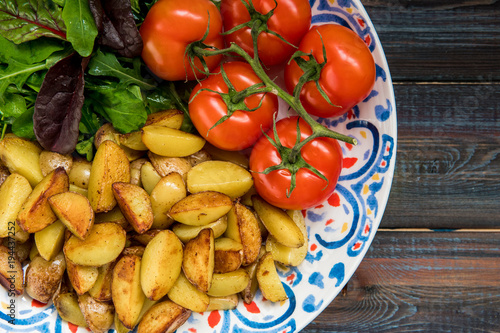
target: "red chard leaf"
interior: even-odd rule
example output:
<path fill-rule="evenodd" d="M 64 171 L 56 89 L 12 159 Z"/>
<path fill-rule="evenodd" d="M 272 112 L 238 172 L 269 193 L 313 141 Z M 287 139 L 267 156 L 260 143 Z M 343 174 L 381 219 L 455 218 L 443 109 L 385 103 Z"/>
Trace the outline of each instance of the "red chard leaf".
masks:
<path fill-rule="evenodd" d="M 73 152 L 77 143 L 79 132 L 79 124 L 81 117 L 81 110 L 84 100 L 84 69 L 88 60 L 75 53 L 59 61 L 49 69 L 46 75 L 36 99 L 33 120 L 34 133 L 38 141 L 45 149 L 63 154 L 68 154 Z"/>
<path fill-rule="evenodd" d="M 98 0 L 89 0 L 90 8 L 97 26 L 101 34 L 99 44 L 110 47 L 118 52 L 122 56 L 132 58 L 140 55 L 142 51 L 143 45 L 142 39 L 136 25 L 132 12 L 130 0 L 108 0 L 104 1 Z"/>

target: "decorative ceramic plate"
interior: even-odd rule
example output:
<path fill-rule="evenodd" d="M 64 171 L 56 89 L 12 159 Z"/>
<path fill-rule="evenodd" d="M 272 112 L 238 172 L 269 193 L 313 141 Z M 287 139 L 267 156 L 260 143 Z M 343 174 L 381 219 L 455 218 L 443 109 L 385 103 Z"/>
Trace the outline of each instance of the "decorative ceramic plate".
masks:
<path fill-rule="evenodd" d="M 388 199 L 394 171 L 397 127 L 394 94 L 386 59 L 372 23 L 359 0 L 310 0 L 313 10 L 313 24 L 332 22 L 349 27 L 365 41 L 375 58 L 377 75 L 375 87 L 368 98 L 342 117 L 329 119 L 318 119 L 319 122 L 357 139 L 359 143 L 356 147 L 341 143 L 344 154 L 344 167 L 334 195 L 322 205 L 304 212 L 309 234 L 309 250 L 305 261 L 298 267 L 284 268 L 280 266 L 278 270 L 289 299 L 281 304 L 265 301 L 259 291 L 250 305 L 242 303 L 234 311 L 215 311 L 192 315 L 185 324 L 178 329 L 178 333 L 215 332 L 298 332 L 311 322 L 338 294 L 353 274 L 365 255 L 379 225 Z M 12 299 L 3 288 L 0 292 L 0 331 L 17 332 L 89 332 L 61 320 L 52 304 L 41 304 L 24 296 Z M 9 325 L 12 301 L 15 305 L 15 325 Z"/>

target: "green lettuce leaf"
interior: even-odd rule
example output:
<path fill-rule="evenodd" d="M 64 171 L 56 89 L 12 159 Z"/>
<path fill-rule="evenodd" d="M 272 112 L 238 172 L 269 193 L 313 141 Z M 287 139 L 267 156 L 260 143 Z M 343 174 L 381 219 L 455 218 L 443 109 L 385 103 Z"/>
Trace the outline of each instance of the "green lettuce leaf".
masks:
<path fill-rule="evenodd" d="M 88 0 L 66 0 L 62 13 L 62 17 L 67 27 L 66 38 L 72 45 L 75 50 L 83 57 L 87 57 L 92 53 L 94 46 L 94 41 L 98 34 L 97 28 L 89 6 Z"/>

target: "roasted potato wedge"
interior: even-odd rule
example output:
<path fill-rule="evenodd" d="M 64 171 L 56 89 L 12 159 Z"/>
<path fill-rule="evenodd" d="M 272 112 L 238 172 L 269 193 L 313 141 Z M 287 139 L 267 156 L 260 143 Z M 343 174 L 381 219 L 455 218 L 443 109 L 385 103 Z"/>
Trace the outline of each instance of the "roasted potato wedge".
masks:
<path fill-rule="evenodd" d="M 115 129 L 111 123 L 106 123 L 100 127 L 96 133 L 94 137 L 94 146 L 95 146 L 97 150 L 103 142 L 108 141 L 112 141 L 118 145 L 119 141 L 118 137 L 120 133 Z"/>
<path fill-rule="evenodd" d="M 304 218 L 301 212 L 297 210 L 292 211 L 288 209 L 287 213 L 297 225 L 300 229 L 304 236 L 304 244 L 300 247 L 297 248 L 293 247 L 288 247 L 280 243 L 271 235 L 268 236 L 266 240 L 266 248 L 267 252 L 271 252 L 274 260 L 288 266 L 297 266 L 302 263 L 305 258 L 307 254 L 308 248 L 308 236 Z"/>
<path fill-rule="evenodd" d="M 186 197 L 187 193 L 185 185 L 181 175 L 176 172 L 172 172 L 161 179 L 156 185 L 150 193 L 150 197 L 153 214 L 153 221 L 152 228 L 159 229 L 167 229 L 174 221 L 169 214 L 171 207 L 177 202 Z"/>
<path fill-rule="evenodd" d="M 34 234 L 34 238 L 35 242 L 39 255 L 43 257 L 45 260 L 50 261 L 62 250 L 65 238 L 65 232 L 66 228 L 64 224 L 58 219 L 57 221 L 39 231 Z"/>
<path fill-rule="evenodd" d="M 111 211 L 95 214 L 95 222 L 93 223 L 97 224 L 106 222 L 110 222 L 115 223 L 121 226 L 124 230 L 128 231 L 134 229 L 130 225 L 125 217 L 122 212 L 119 206 L 115 206 Z"/>
<path fill-rule="evenodd" d="M 121 182 L 117 182 L 112 185 L 113 193 L 120 208 L 127 220 L 137 233 L 141 234 L 150 229 L 153 223 L 153 212 L 149 195 L 143 188 L 129 183 Z"/>
<path fill-rule="evenodd" d="M 227 227 L 227 216 L 225 215 L 215 221 L 202 226 L 194 226 L 188 225 L 181 223 L 176 223 L 172 226 L 172 230 L 179 238 L 183 243 L 187 243 L 191 239 L 195 238 L 202 229 L 209 228 L 213 230 L 214 234 L 214 238 L 217 238 L 224 234 Z"/>
<path fill-rule="evenodd" d="M 53 195 L 68 191 L 69 187 L 69 181 L 66 172 L 63 167 L 59 167 L 43 178 L 41 182 L 37 184 L 22 206 L 17 218 L 17 222 L 22 229 L 27 232 L 32 233 L 39 231 L 57 220 L 57 218 L 50 206 L 48 200 Z"/>
<path fill-rule="evenodd" d="M 176 129 L 180 129 L 182 125 L 184 118 L 184 113 L 179 110 L 171 109 L 173 110 L 165 110 L 156 112 L 148 115 L 145 125 L 146 126 L 150 125 L 163 126 Z"/>
<path fill-rule="evenodd" d="M 229 212 L 233 205 L 230 197 L 219 192 L 207 191 L 189 195 L 172 206 L 169 214 L 176 221 L 189 225 L 199 226 L 206 225 L 211 222 L 215 221 Z"/>
<path fill-rule="evenodd" d="M 72 192 L 64 192 L 52 196 L 48 198 L 49 204 L 55 214 L 59 219 L 74 235 L 83 240 L 86 238 L 94 224 L 95 215 L 88 199 L 84 196 L 78 193 Z"/>
<path fill-rule="evenodd" d="M 147 161 L 141 167 L 141 180 L 142 186 L 150 195 L 154 188 L 161 179 L 162 177 L 156 170 L 152 163 Z"/>
<path fill-rule="evenodd" d="M 54 170 L 58 167 L 63 167 L 68 175 L 72 167 L 73 163 L 73 157 L 70 155 L 65 155 L 50 151 L 44 150 L 40 154 L 39 159 L 40 167 L 42 174 L 44 177 Z"/>
<path fill-rule="evenodd" d="M 13 254 L 14 253 L 9 253 L 9 247 L 3 246 L 5 245 L 0 245 L 0 283 L 8 292 L 8 296 L 10 297 L 22 295 L 24 291 L 23 284 L 24 279 L 23 278 L 24 274 L 21 263 Z"/>
<path fill-rule="evenodd" d="M 42 150 L 36 143 L 13 135 L 4 136 L 4 139 L 0 141 L 0 159 L 10 172 L 11 173 L 18 173 L 23 176 L 28 180 L 32 187 L 35 187 L 44 177 L 41 171 L 39 160 L 40 154 Z"/>
<path fill-rule="evenodd" d="M 90 290 L 93 286 L 97 280 L 99 274 L 98 272 L 98 268 L 93 266 L 88 266 L 76 265 L 66 258 L 67 272 L 68 277 L 72 287 L 78 295 L 82 295 Z"/>
<path fill-rule="evenodd" d="M 214 238 L 212 229 L 208 228 L 200 231 L 197 237 L 194 238 L 187 242 L 184 249 L 182 268 L 187 279 L 202 292 L 207 292 L 210 288 L 212 277 L 214 270 Z"/>
<path fill-rule="evenodd" d="M 113 275 L 111 287 L 112 293 L 112 298 L 116 313 L 121 323 L 128 329 L 133 329 L 138 322 L 139 316 L 145 300 L 145 296 L 142 290 L 141 285 L 140 273 L 141 267 L 141 258 L 135 255 L 124 255 L 117 262 L 113 270 Z"/>
<path fill-rule="evenodd" d="M 252 196 L 253 207 L 261 219 L 262 222 L 271 235 L 280 243 L 286 246 L 298 248 L 304 245 L 305 241 L 304 235 L 301 230 L 288 214 L 284 211 L 268 203 L 259 196 L 256 195 Z"/>
<path fill-rule="evenodd" d="M 87 324 L 89 329 L 94 333 L 104 333 L 108 331 L 111 327 L 114 321 L 114 309 L 113 305 L 106 302 L 101 302 L 96 300 L 87 294 L 83 294 L 78 297 L 79 306 Z"/>
<path fill-rule="evenodd" d="M 147 148 L 152 152 L 161 156 L 174 157 L 184 157 L 193 154 L 202 149 L 206 141 L 199 136 L 176 129 L 164 126 L 150 125 L 142 127 L 142 141 Z"/>
<path fill-rule="evenodd" d="M 147 244 L 142 258 L 141 269 L 141 283 L 144 294 L 151 300 L 158 300 L 167 294 L 177 279 L 181 271 L 183 256 L 183 244 L 173 232 L 169 230 L 162 230 Z"/>
<path fill-rule="evenodd" d="M 144 315 L 137 328 L 137 333 L 171 333 L 176 331 L 191 315 L 191 311 L 171 301 L 167 300 L 153 305 Z"/>
<path fill-rule="evenodd" d="M 203 162 L 212 160 L 210 154 L 203 149 L 201 149 L 201 150 L 193 154 L 186 157 L 191 166 L 195 166 Z"/>
<path fill-rule="evenodd" d="M 22 265 L 29 257 L 33 243 L 31 239 L 23 242 L 18 241 L 13 238 L 8 237 L 3 239 L 1 243 L 8 248 L 11 255 L 13 254 Z"/>
<path fill-rule="evenodd" d="M 206 310 L 207 312 L 210 311 L 219 311 L 232 310 L 236 308 L 239 302 L 239 298 L 237 294 L 221 297 L 209 297 L 209 304 Z"/>
<path fill-rule="evenodd" d="M 95 213 L 105 212 L 115 208 L 116 202 L 112 189 L 112 184 L 116 182 L 130 182 L 130 163 L 124 151 L 114 142 L 108 140 L 103 142 L 99 147 L 95 155 L 90 174 L 88 190 L 88 198 Z"/>
<path fill-rule="evenodd" d="M 83 158 L 75 158 L 73 161 L 72 166 L 68 174 L 70 184 L 77 186 L 83 189 L 88 189 L 90 175 L 92 166 L 91 162 Z"/>
<path fill-rule="evenodd" d="M 88 326 L 83 315 L 79 306 L 78 300 L 78 296 L 73 292 L 65 292 L 63 293 L 59 293 L 53 297 L 53 302 L 58 313 L 62 319 L 75 325 L 83 327 L 87 327 Z"/>
<path fill-rule="evenodd" d="M 275 262 L 273 258 L 272 253 L 266 252 L 260 259 L 258 263 L 256 271 L 256 275 L 260 290 L 265 298 L 272 302 L 277 302 L 286 300 L 288 297 L 277 272 Z"/>
<path fill-rule="evenodd" d="M 17 240 L 25 240 L 29 237 L 28 233 L 21 229 L 16 220 L 17 217 L 24 203 L 32 191 L 31 185 L 27 179 L 19 174 L 15 173 L 11 173 L 0 187 L 0 238 L 11 236 Z"/>
<path fill-rule="evenodd" d="M 148 150 L 148 147 L 143 143 L 142 139 L 142 135 L 141 131 L 135 131 L 125 134 L 119 134 L 118 137 L 119 143 L 124 146 L 134 150 L 140 151 L 144 151 Z"/>
<path fill-rule="evenodd" d="M 197 312 L 202 312 L 206 311 L 209 304 L 209 296 L 205 293 L 201 291 L 197 288 L 188 280 L 182 271 L 177 280 L 168 293 L 168 298 L 177 304 L 192 311 Z"/>
<path fill-rule="evenodd" d="M 131 162 L 130 165 L 131 176 L 130 183 L 138 186 L 143 187 L 141 176 L 141 170 L 143 165 L 147 162 L 149 163 L 147 159 L 145 158 L 141 158 Z"/>
<path fill-rule="evenodd" d="M 258 260 L 247 266 L 243 267 L 249 275 L 250 279 L 248 284 L 244 290 L 240 292 L 241 297 L 246 304 L 252 303 L 258 289 L 258 283 L 256 275 L 257 266 L 258 264 Z M 259 259 L 266 253 L 265 246 L 262 246 L 259 255 Z"/>
<path fill-rule="evenodd" d="M 176 172 L 180 174 L 185 182 L 186 181 L 187 173 L 192 167 L 190 163 L 187 158 L 181 157 L 167 157 L 155 154 L 149 150 L 148 156 L 153 166 L 160 176 L 163 177 L 167 175 L 172 172 Z"/>
<path fill-rule="evenodd" d="M 215 191 L 223 193 L 234 199 L 243 195 L 253 186 L 253 178 L 249 171 L 236 164 L 225 161 L 211 160 L 200 163 L 191 168 L 187 174 L 187 188 L 190 193 L 194 193 L 206 191 Z"/>
<path fill-rule="evenodd" d="M 126 232 L 117 224 L 108 222 L 94 225 L 86 239 L 82 240 L 75 236 L 71 236 L 66 242 L 63 249 L 65 254 L 69 260 L 76 264 L 87 266 L 101 266 L 115 260 L 120 254 L 125 247 L 126 241 Z"/>
<path fill-rule="evenodd" d="M 214 268 L 214 273 L 225 273 L 233 271 L 241 267 L 243 260 L 243 248 L 242 244 L 230 238 L 224 237 L 215 239 Z"/>
<path fill-rule="evenodd" d="M 229 151 L 223 150 L 212 145 L 208 143 L 202 148 L 211 156 L 213 160 L 219 160 L 224 161 L 231 162 L 244 168 L 249 170 L 249 161 L 248 157 L 244 152 L 240 151 Z"/>
<path fill-rule="evenodd" d="M 111 287 L 111 281 L 112 279 L 114 266 L 116 262 L 114 261 L 98 267 L 98 276 L 93 286 L 88 292 L 88 294 L 98 301 L 102 301 L 104 302 L 112 300 Z"/>
<path fill-rule="evenodd" d="M 238 293 L 245 289 L 249 282 L 250 278 L 247 272 L 242 268 L 231 272 L 219 274 L 214 273 L 212 279 L 212 283 L 210 288 L 207 294 L 213 297 L 224 297 Z"/>
<path fill-rule="evenodd" d="M 65 272 L 66 268 L 66 262 L 63 254 L 61 251 L 52 261 L 48 261 L 37 255 L 29 264 L 26 270 L 25 279 L 25 291 L 30 297 L 42 303 L 48 303 L 57 290 Z"/>
<path fill-rule="evenodd" d="M 0 186 L 3 184 L 7 177 L 11 174 L 7 167 L 6 167 L 0 159 Z"/>
<path fill-rule="evenodd" d="M 132 240 L 136 241 L 145 246 L 163 229 L 151 229 L 142 234 L 137 234 L 132 236 Z"/>
<path fill-rule="evenodd" d="M 225 234 L 225 236 L 234 240 L 242 244 L 243 248 L 243 260 L 242 265 L 245 266 L 255 262 L 259 254 L 262 242 L 261 230 L 259 226 L 259 222 L 256 216 L 250 209 L 238 202 L 237 201 L 227 215 L 228 219 L 228 225 Z"/>

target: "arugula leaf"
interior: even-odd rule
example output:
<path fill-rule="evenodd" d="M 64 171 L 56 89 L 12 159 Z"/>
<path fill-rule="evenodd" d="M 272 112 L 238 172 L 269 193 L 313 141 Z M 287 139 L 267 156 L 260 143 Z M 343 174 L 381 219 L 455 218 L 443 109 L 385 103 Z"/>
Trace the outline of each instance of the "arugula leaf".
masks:
<path fill-rule="evenodd" d="M 32 140 L 36 138 L 34 133 L 33 124 L 33 118 L 34 108 L 32 107 L 27 109 L 23 114 L 16 118 L 12 124 L 12 132 L 17 136 L 26 138 Z"/>
<path fill-rule="evenodd" d="M 147 112 L 142 97 L 137 92 L 138 86 L 131 86 L 128 88 L 124 88 L 116 83 L 112 82 L 106 85 L 91 85 L 87 80 L 86 84 L 87 90 L 93 91 L 85 97 L 91 100 L 94 111 L 100 114 L 108 121 L 112 123 L 116 130 L 123 133 L 127 133 L 138 130 L 145 124 L 147 117 Z"/>
<path fill-rule="evenodd" d="M 150 90 L 155 89 L 154 81 L 143 78 L 140 72 L 141 67 L 140 59 L 136 58 L 139 62 L 133 61 L 134 69 L 122 67 L 115 54 L 107 52 L 102 52 L 101 50 L 97 50 L 96 55 L 90 59 L 88 67 L 88 73 L 95 76 L 106 76 L 118 78 L 121 85 L 127 86 L 131 84 L 134 84 L 145 90 Z"/>
<path fill-rule="evenodd" d="M 89 6 L 88 0 L 66 0 L 62 13 L 62 17 L 67 27 L 66 39 L 70 42 L 75 50 L 83 57 L 87 57 L 92 53 L 94 46 L 94 41 L 98 34 L 97 28 Z"/>
<path fill-rule="evenodd" d="M 2 0 L 0 3 L 0 33 L 1 35 L 17 44 L 36 39 L 42 36 L 53 37 L 62 39 L 66 39 L 66 28 L 62 16 L 62 8 L 51 0 Z"/>

